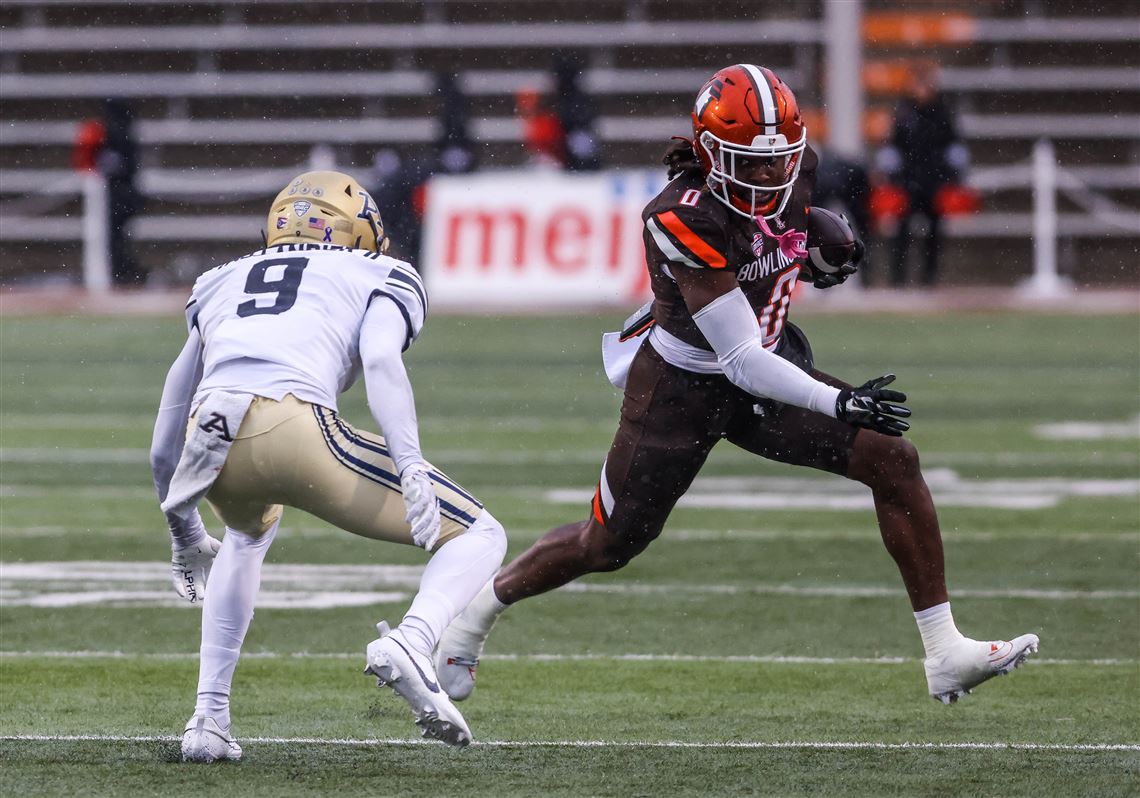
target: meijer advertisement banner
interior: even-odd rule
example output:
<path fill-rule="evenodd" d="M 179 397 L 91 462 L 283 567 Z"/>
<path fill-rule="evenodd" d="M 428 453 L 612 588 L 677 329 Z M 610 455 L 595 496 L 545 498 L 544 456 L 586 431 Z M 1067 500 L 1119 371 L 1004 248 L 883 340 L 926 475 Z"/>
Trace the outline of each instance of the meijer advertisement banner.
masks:
<path fill-rule="evenodd" d="M 650 295 L 642 239 L 641 209 L 665 184 L 664 170 L 631 170 L 572 175 L 554 171 L 513 171 L 433 178 L 428 187 L 423 245 L 423 270 L 433 305 L 455 309 L 558 309 L 605 306 L 632 307 Z"/>

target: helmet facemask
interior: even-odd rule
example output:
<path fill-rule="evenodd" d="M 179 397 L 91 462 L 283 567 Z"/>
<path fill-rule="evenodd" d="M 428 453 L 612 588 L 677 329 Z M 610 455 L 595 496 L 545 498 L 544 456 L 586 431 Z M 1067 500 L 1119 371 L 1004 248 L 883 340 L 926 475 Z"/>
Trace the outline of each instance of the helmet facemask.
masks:
<path fill-rule="evenodd" d="M 798 141 L 789 143 L 783 134 L 755 136 L 751 145 L 737 144 L 720 138 L 707 129 L 701 132 L 697 142 L 703 151 L 703 161 L 709 165 L 706 181 L 713 195 L 737 214 L 750 218 L 773 219 L 781 214 L 789 201 L 792 187 L 797 179 L 807 141 L 807 131 L 805 126 Z M 776 159 L 783 162 L 782 176 L 773 184 L 752 183 L 742 178 L 749 170 L 746 159 Z"/>

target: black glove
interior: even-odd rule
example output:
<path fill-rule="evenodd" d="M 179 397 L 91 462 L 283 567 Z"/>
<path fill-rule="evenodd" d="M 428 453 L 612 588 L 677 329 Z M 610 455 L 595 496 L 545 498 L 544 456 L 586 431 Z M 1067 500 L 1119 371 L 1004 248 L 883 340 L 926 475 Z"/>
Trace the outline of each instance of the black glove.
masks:
<path fill-rule="evenodd" d="M 814 278 L 812 283 L 815 288 L 822 289 L 830 288 L 843 283 L 852 275 L 856 273 L 865 253 L 865 246 L 857 234 L 854 240 L 854 250 L 850 261 L 835 272 L 830 274 L 813 271 Z"/>
<path fill-rule="evenodd" d="M 893 403 L 906 401 L 906 394 L 884 387 L 895 381 L 895 375 L 887 374 L 869 381 L 857 388 L 841 390 L 836 401 L 836 418 L 854 426 L 870 429 L 885 435 L 899 437 L 910 428 L 909 423 L 903 420 L 912 414 L 907 407 Z"/>

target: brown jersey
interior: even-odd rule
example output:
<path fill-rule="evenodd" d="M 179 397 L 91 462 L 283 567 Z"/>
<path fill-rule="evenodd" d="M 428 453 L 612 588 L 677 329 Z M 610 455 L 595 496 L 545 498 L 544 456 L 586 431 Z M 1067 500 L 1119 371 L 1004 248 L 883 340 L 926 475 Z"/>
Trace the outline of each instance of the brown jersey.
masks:
<path fill-rule="evenodd" d="M 755 221 L 732 211 L 710 193 L 700 172 L 686 171 L 674 179 L 643 209 L 643 236 L 653 295 L 653 319 L 667 332 L 693 346 L 708 350 L 712 349 L 696 325 L 672 276 L 672 269 L 727 269 L 734 273 L 759 322 L 765 348 L 774 349 L 780 341 L 788 308 L 806 254 L 792 258 L 782 251 L 777 237 L 796 230 L 806 235 L 808 211 L 818 158 L 810 147 L 804 152 L 802 165 L 790 199 L 781 216 L 766 223 L 768 233 Z"/>

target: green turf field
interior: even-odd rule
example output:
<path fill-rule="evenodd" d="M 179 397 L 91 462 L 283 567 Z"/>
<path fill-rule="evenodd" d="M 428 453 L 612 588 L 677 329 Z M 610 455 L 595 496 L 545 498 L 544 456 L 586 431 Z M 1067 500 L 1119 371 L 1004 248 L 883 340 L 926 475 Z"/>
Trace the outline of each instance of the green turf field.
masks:
<path fill-rule="evenodd" d="M 289 510 L 266 567 L 262 598 L 234 684 L 234 730 L 246 751 L 241 765 L 206 767 L 179 764 L 177 737 L 194 704 L 198 612 L 178 603 L 167 581 L 168 541 L 151 491 L 146 451 L 164 372 L 182 342 L 180 319 L 8 318 L 0 323 L 0 786 L 3 795 L 345 794 L 422 795 L 886 795 L 1119 796 L 1140 794 L 1140 456 L 1136 434 L 1140 387 L 1140 317 L 977 314 L 928 317 L 806 316 L 819 367 L 855 381 L 895 370 L 915 412 L 913 437 L 940 507 L 956 618 L 962 631 L 978 638 L 1040 633 L 1040 658 L 950 708 L 926 698 L 919 640 L 900 581 L 878 538 L 867 490 L 838 479 L 758 461 L 726 446 L 717 451 L 660 540 L 628 568 L 519 605 L 505 615 L 489 645 L 476 693 L 462 708 L 479 742 L 462 753 L 417 743 L 407 706 L 359 672 L 375 620 L 397 620 L 415 587 L 423 552 L 353 538 Z M 509 531 L 512 556 L 551 526 L 582 518 L 615 424 L 618 397 L 601 374 L 598 339 L 615 317 L 527 319 L 435 318 L 408 357 L 427 455 L 484 500 Z M 373 428 L 357 389 L 341 406 L 352 421 Z"/>

